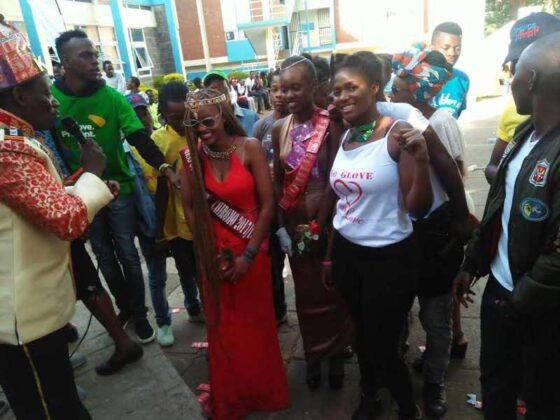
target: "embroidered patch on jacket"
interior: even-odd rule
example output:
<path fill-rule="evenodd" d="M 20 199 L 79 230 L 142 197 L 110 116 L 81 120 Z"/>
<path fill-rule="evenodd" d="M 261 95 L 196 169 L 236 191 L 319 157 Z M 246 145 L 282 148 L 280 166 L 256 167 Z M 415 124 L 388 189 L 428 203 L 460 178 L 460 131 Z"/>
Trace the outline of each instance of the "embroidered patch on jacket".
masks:
<path fill-rule="evenodd" d="M 528 181 L 533 185 L 537 187 L 542 187 L 545 185 L 548 172 L 550 165 L 546 159 L 542 159 L 536 163 L 535 167 Z"/>
<path fill-rule="evenodd" d="M 549 207 L 542 201 L 538 199 L 534 198 L 524 198 L 521 202 L 520 207 L 520 211 L 524 219 L 529 221 L 538 222 L 544 220 L 548 217 L 549 213 Z"/>

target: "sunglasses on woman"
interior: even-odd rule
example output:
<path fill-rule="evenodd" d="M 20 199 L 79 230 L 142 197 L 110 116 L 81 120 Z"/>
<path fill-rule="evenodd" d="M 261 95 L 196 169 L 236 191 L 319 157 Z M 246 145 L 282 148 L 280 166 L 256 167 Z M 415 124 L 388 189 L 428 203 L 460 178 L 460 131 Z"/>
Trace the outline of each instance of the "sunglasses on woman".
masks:
<path fill-rule="evenodd" d="M 195 128 L 199 126 L 200 125 L 202 125 L 207 128 L 212 128 L 216 125 L 217 121 L 217 119 L 221 116 L 221 112 L 220 112 L 214 116 L 210 117 L 206 117 L 202 119 L 198 120 L 199 119 L 192 119 L 189 121 L 185 119 L 183 123 L 185 127 L 191 127 Z"/>

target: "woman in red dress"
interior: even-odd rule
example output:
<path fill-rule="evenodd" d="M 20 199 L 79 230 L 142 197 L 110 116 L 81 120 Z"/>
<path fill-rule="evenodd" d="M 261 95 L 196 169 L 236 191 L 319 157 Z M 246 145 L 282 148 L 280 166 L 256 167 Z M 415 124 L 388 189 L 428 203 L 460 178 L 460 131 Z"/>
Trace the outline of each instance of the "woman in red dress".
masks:
<path fill-rule="evenodd" d="M 181 152 L 185 166 L 182 189 L 186 220 L 193 231 L 198 264 L 201 273 L 203 298 L 208 332 L 212 419 L 240 420 L 252 410 L 274 411 L 287 407 L 289 403 L 289 394 L 276 332 L 270 276 L 271 271 L 266 242 L 273 210 L 272 182 L 265 155 L 258 140 L 246 137 L 224 95 L 208 88 L 187 97 L 186 123 L 189 147 Z M 201 140 L 199 146 L 196 141 L 197 137 Z"/>

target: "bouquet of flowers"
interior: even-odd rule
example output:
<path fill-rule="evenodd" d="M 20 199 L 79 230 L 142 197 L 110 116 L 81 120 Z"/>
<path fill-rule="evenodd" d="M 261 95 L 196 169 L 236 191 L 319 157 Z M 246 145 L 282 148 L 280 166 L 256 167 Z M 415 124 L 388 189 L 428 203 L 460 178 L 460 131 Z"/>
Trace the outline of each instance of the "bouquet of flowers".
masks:
<path fill-rule="evenodd" d="M 302 224 L 298 225 L 296 229 L 297 235 L 297 250 L 298 254 L 302 254 L 306 252 L 309 252 L 314 241 L 319 241 L 320 228 L 319 224 L 314 220 L 307 224 Z"/>

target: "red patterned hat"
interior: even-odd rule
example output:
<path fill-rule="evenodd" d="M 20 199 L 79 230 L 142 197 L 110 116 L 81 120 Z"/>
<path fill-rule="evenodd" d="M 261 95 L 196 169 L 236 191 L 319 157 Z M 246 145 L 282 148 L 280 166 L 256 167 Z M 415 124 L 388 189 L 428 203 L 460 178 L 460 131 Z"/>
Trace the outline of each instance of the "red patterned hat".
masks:
<path fill-rule="evenodd" d="M 4 21 L 4 16 L 0 14 L 0 91 L 25 82 L 42 73 L 43 69 L 32 53 L 27 40 L 24 35 L 11 25 Z"/>

